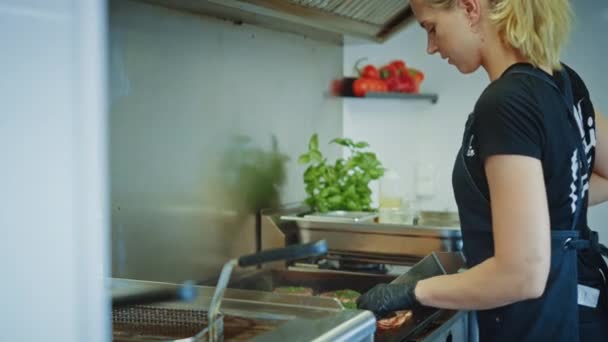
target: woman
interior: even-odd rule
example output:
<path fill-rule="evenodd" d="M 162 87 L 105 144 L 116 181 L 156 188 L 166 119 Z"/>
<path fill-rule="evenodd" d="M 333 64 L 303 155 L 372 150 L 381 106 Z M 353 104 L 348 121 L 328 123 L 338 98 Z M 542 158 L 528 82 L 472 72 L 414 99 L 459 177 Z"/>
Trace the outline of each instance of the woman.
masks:
<path fill-rule="evenodd" d="M 573 70 L 560 64 L 559 53 L 569 31 L 570 9 L 568 0 L 412 0 L 411 4 L 417 19 L 428 35 L 428 54 L 438 53 L 462 73 L 472 73 L 480 67 L 485 69 L 491 82 L 479 98 L 467 122 L 461 150 L 457 157 L 453 172 L 453 187 L 460 214 L 465 253 L 469 269 L 459 274 L 434 277 L 410 285 L 380 284 L 359 298 L 358 307 L 372 311 L 380 317 L 397 310 L 411 309 L 418 305 L 461 310 L 476 310 L 481 341 L 608 341 L 608 315 L 606 301 L 606 286 L 601 269 L 606 270 L 595 235 L 587 229 L 586 206 L 608 201 L 608 125 L 601 114 L 595 114 L 585 84 Z"/>

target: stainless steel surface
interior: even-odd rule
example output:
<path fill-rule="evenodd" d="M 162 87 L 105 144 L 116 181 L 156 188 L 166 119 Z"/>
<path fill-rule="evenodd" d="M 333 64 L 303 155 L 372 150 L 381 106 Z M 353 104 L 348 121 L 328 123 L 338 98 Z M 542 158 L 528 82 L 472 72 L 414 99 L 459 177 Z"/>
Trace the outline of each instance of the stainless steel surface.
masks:
<path fill-rule="evenodd" d="M 324 213 L 315 213 L 305 214 L 303 218 L 311 221 L 322 222 L 337 222 L 348 223 L 367 222 L 371 221 L 379 215 L 373 212 L 342 211 L 331 211 Z M 283 216 L 282 219 L 286 219 Z"/>
<path fill-rule="evenodd" d="M 460 223 L 459 219 L 458 212 L 444 211 L 420 211 L 418 214 L 418 224 L 427 226 L 431 225 L 451 227 L 459 227 Z"/>
<path fill-rule="evenodd" d="M 393 276 L 318 270 L 316 271 L 268 270 L 256 271 L 233 280 L 229 286 L 233 288 L 270 292 L 277 288 L 296 286 L 312 289 L 314 296 L 326 292 L 348 289 L 363 293 L 380 283 L 400 282 L 407 278 L 415 281 L 435 275 L 444 274 L 444 269 L 456 270 L 460 268 L 448 265 L 440 265 L 440 260 L 454 260 L 451 264 L 456 265 L 461 258 L 460 253 L 444 253 L 443 258 L 439 258 L 434 255 L 429 255 L 413 267 L 406 273 L 407 277 L 401 276 L 397 278 Z M 414 339 L 429 334 L 441 327 L 453 317 L 459 314 L 459 312 L 424 307 L 415 310 L 413 319 L 399 329 L 377 333 L 375 341 L 398 341 Z"/>
<path fill-rule="evenodd" d="M 313 341 L 318 342 L 344 342 L 373 341 L 376 328 L 376 321 L 372 313 L 367 311 L 344 310 L 337 314 L 326 318 L 301 321 L 292 321 L 285 324 L 267 334 L 254 338 L 253 341 L 260 342 L 274 341 L 307 342 Z"/>
<path fill-rule="evenodd" d="M 299 155 L 314 132 L 327 137 L 338 137 L 342 131 L 342 101 L 324 98 L 322 92 L 336 75 L 342 75 L 343 52 L 340 46 L 253 26 L 236 26 L 231 23 L 130 0 L 113 0 L 109 2 L 111 58 L 110 76 L 117 74 L 127 80 L 127 89 L 111 103 L 109 117 L 109 174 L 111 182 L 112 276 L 168 282 L 181 282 L 188 279 L 217 278 L 224 263 L 229 259 L 256 251 L 256 220 L 254 215 L 238 222 L 235 208 L 219 206 L 206 182 L 211 170 L 218 168 L 224 147 L 236 136 L 249 136 L 254 146 L 265 151 L 271 150 L 271 136 L 276 134 L 281 152 L 293 156 Z M 297 158 L 292 158 L 287 164 L 287 183 L 281 190 L 285 201 L 299 200 L 305 196 Z M 327 146 L 327 158 L 342 156 L 339 147 Z M 281 51 L 273 55 L 268 51 Z"/>
<path fill-rule="evenodd" d="M 287 287 L 296 286 L 312 289 L 314 296 L 325 292 L 349 289 L 363 293 L 379 283 L 388 283 L 395 279 L 395 276 L 329 271 L 314 271 L 272 270 L 262 270 L 247 274 L 233 280 L 229 286 L 232 289 L 240 289 L 270 292 L 279 287 Z"/>
<path fill-rule="evenodd" d="M 321 341 L 350 340 L 369 340 L 375 330 L 375 320 L 371 312 L 354 310 L 343 310 L 340 304 L 330 298 L 283 295 L 266 292 L 227 289 L 221 307 L 224 314 L 224 337 L 226 341 L 238 341 L 249 340 L 254 337 L 261 341 L 286 341 L 285 337 L 292 333 L 289 341 L 306 341 L 317 340 Z M 205 320 L 214 290 L 214 287 L 198 286 L 199 297 L 192 303 L 173 302 L 139 308 L 131 313 L 125 320 L 125 313 L 116 312 L 114 318 L 137 323 L 158 319 L 169 332 L 187 333 L 199 326 L 200 320 L 206 326 Z M 124 279 L 112 279 L 110 283 L 113 295 L 121 295 L 154 289 L 178 287 L 178 284 L 162 283 Z M 299 335 L 293 335 L 293 331 L 301 331 Z M 179 330 L 182 322 L 186 329 Z M 155 329 L 144 324 L 144 328 Z"/>
<path fill-rule="evenodd" d="M 409 5 L 409 0 L 328 0 L 324 1 L 308 0 L 139 0 L 146 2 L 235 21 L 248 23 L 305 35 L 318 39 L 338 43 L 342 43 L 342 35 L 346 34 L 380 42 L 385 40 L 411 22 L 413 18 L 413 14 Z"/>
<path fill-rule="evenodd" d="M 459 342 L 475 342 L 469 332 L 470 313 L 465 311 L 445 311 L 441 316 L 437 318 L 438 323 L 436 323 L 429 327 L 429 330 L 420 335 L 423 335 L 411 341 L 419 342 L 444 342 L 448 341 Z"/>
<path fill-rule="evenodd" d="M 314 257 L 324 255 L 327 251 L 327 247 L 325 241 L 319 241 L 309 245 L 303 245 L 299 244 L 280 249 L 271 249 L 240 257 L 229 261 L 224 265 L 217 284 L 210 306 L 208 314 L 210 322 L 216 322 L 216 320 L 221 320 L 220 309 L 221 303 L 233 269 L 237 266 L 250 266 L 257 265 L 272 261 L 281 260 L 290 260 L 305 257 Z M 210 342 L 216 342 L 223 335 L 215 329 L 221 325 L 210 324 L 208 328 L 208 338 Z"/>
<path fill-rule="evenodd" d="M 292 296 L 267 292 L 243 290 L 228 288 L 225 292 L 224 298 L 221 304 L 221 311 L 227 315 L 284 320 L 300 317 L 309 318 L 326 316 L 341 310 L 340 304 L 328 298 L 314 297 Z M 159 289 L 176 289 L 179 284 L 112 278 L 110 282 L 110 289 L 113 296 L 119 296 Z M 196 286 L 197 296 L 195 300 L 190 302 L 177 302 L 166 304 L 158 304 L 157 307 L 164 307 L 168 305 L 173 308 L 190 309 L 196 309 L 208 311 L 215 291 L 215 287 L 209 286 Z"/>
<path fill-rule="evenodd" d="M 284 241 L 288 242 L 295 240 L 302 243 L 322 239 L 327 240 L 331 254 L 367 262 L 376 262 L 394 264 L 412 264 L 434 251 L 452 252 L 462 250 L 462 239 L 460 227 L 422 226 L 416 225 L 381 224 L 372 222 L 321 222 L 305 218 L 307 207 L 301 207 L 299 212 L 292 210 L 289 214 L 285 215 L 275 212 L 268 213 L 262 222 L 262 243 L 275 244 L 281 242 L 277 238 L 265 239 L 265 232 L 276 237 L 280 231 L 284 233 Z"/>
<path fill-rule="evenodd" d="M 342 289 L 353 289 L 363 293 L 378 283 L 387 283 L 393 281 L 413 281 L 441 274 L 458 272 L 464 265 L 464 258 L 461 252 L 462 240 L 460 229 L 456 227 L 441 227 L 368 223 L 343 223 L 317 222 L 304 217 L 309 209 L 305 206 L 292 206 L 285 211 L 277 210 L 263 212 L 261 224 L 261 242 L 265 249 L 271 244 L 278 245 L 302 242 L 321 237 L 327 240 L 331 253 L 328 257 L 340 262 L 344 261 L 366 263 L 384 263 L 394 267 L 414 266 L 408 268 L 407 272 L 399 276 L 378 275 L 319 269 L 320 264 L 309 264 L 299 263 L 295 266 L 289 266 L 289 271 L 284 271 L 286 264 L 271 270 L 262 271 L 257 275 L 246 275 L 233 286 L 270 291 L 277 286 L 302 286 L 312 288 L 314 293 Z M 380 332 L 376 335 L 376 341 L 385 341 L 420 340 L 421 336 L 431 334 L 460 313 L 423 307 L 415 310 L 413 319 L 402 327 L 394 331 Z"/>
<path fill-rule="evenodd" d="M 451 274 L 455 273 L 460 269 L 466 265 L 462 253 L 458 252 L 445 252 L 441 253 L 433 252 L 414 265 L 405 273 L 396 278 L 392 283 L 413 283 L 423 279 L 444 274 Z M 440 253 L 442 257 L 438 257 Z M 447 265 L 443 265 L 444 261 Z"/>

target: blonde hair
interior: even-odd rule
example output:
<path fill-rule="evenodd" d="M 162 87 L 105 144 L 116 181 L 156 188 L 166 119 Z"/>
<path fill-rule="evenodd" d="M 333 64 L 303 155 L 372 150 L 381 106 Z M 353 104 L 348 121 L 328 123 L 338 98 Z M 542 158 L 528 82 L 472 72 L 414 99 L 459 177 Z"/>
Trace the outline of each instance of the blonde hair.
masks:
<path fill-rule="evenodd" d="M 560 58 L 562 48 L 568 38 L 570 31 L 572 19 L 572 12 L 569 0 L 487 0 L 490 5 L 490 19 L 497 27 L 504 40 L 516 49 L 535 66 L 547 65 L 554 69 L 561 69 Z M 449 9 L 456 5 L 458 0 L 424 0 L 427 4 L 434 8 Z"/>

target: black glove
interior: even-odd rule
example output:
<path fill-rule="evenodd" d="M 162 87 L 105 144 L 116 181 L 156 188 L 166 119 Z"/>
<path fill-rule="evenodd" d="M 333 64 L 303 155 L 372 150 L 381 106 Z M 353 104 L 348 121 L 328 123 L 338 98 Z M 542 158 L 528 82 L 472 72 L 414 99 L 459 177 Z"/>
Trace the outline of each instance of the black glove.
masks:
<path fill-rule="evenodd" d="M 378 284 L 357 299 L 357 307 L 360 309 L 372 311 L 377 317 L 381 318 L 392 312 L 402 310 L 410 310 L 420 305 L 415 296 L 414 291 L 417 283 L 412 283 L 410 284 Z"/>

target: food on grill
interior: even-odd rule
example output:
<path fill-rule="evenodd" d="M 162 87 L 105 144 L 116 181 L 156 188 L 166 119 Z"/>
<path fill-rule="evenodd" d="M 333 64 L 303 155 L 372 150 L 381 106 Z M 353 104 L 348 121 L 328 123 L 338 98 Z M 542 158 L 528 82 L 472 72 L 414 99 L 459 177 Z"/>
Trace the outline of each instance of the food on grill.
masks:
<path fill-rule="evenodd" d="M 356 302 L 357 298 L 361 295 L 359 292 L 353 290 L 347 289 L 341 290 L 322 293 L 319 296 L 324 297 L 337 298 L 342 304 L 345 308 L 350 309 L 357 309 Z"/>
<path fill-rule="evenodd" d="M 395 329 L 400 327 L 413 317 L 412 311 L 397 311 L 391 316 L 377 321 L 377 328 L 380 330 L 388 330 Z"/>
<path fill-rule="evenodd" d="M 283 294 L 296 295 L 312 296 L 313 292 L 312 288 L 300 287 L 278 287 L 273 290 L 273 293 Z"/>

